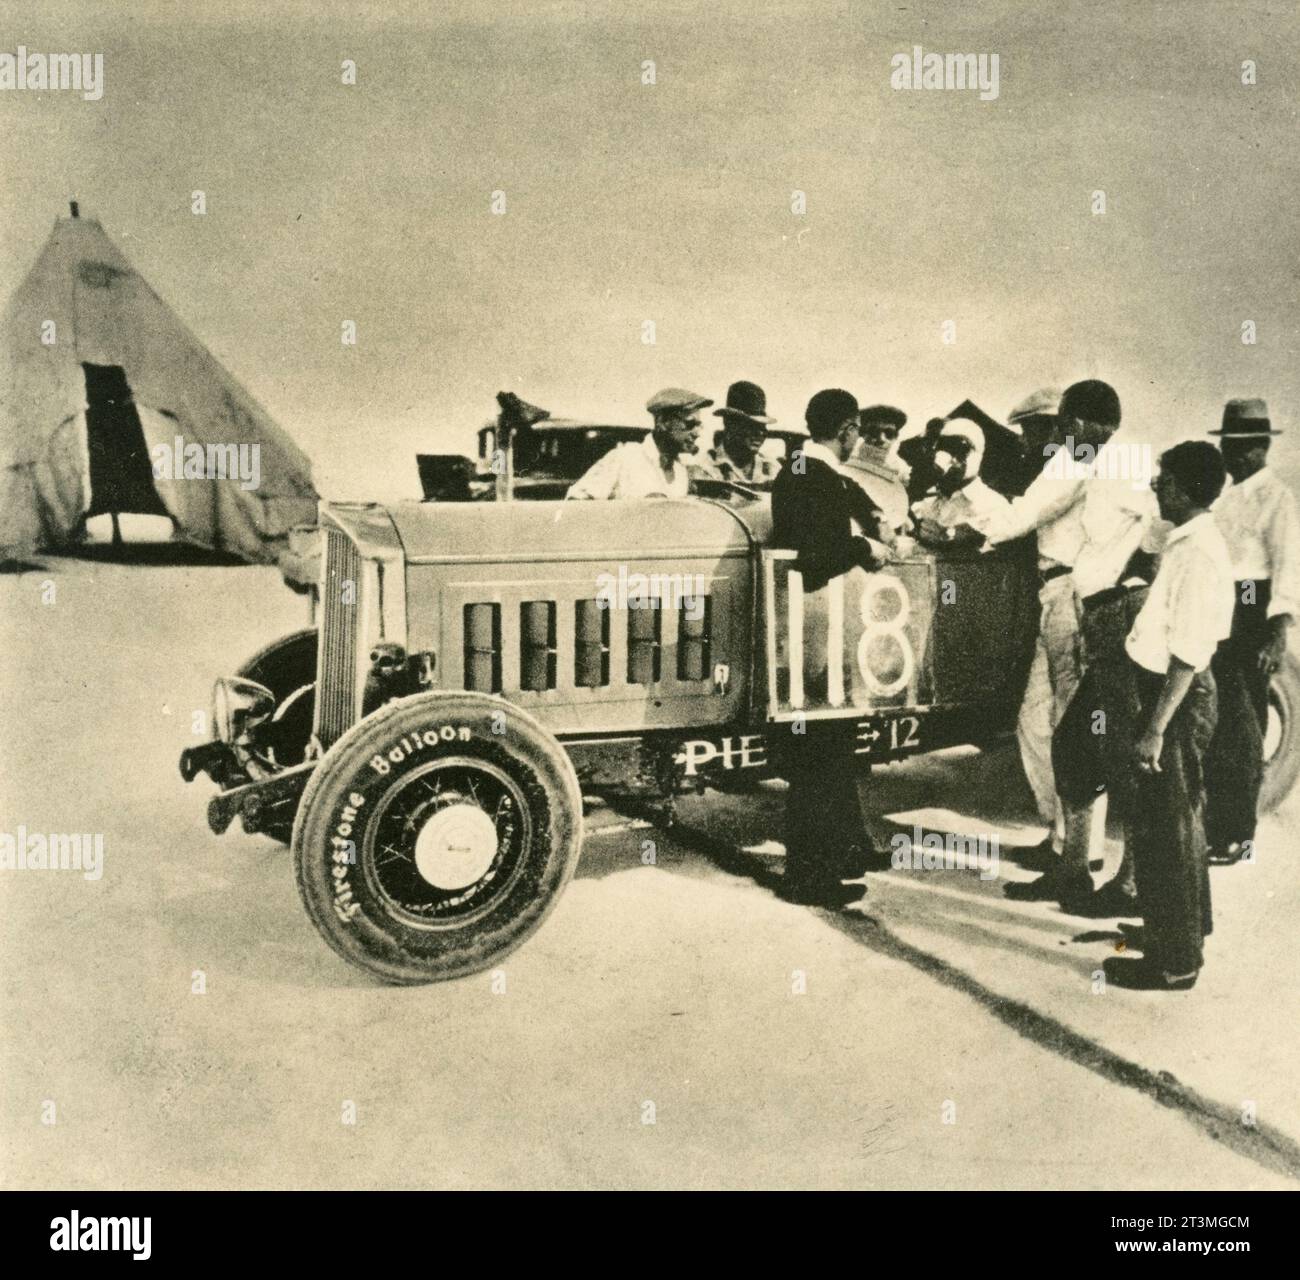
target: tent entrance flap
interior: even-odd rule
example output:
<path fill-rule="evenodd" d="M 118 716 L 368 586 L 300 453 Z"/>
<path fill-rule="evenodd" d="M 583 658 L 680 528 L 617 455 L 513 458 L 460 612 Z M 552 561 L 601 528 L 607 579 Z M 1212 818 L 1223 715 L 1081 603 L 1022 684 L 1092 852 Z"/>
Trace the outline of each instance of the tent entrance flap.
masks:
<path fill-rule="evenodd" d="M 83 363 L 87 405 L 87 442 L 91 487 L 91 502 L 85 514 L 89 517 L 109 513 L 136 513 L 171 517 L 153 484 L 153 472 L 141 422 L 124 370 L 119 366 Z"/>

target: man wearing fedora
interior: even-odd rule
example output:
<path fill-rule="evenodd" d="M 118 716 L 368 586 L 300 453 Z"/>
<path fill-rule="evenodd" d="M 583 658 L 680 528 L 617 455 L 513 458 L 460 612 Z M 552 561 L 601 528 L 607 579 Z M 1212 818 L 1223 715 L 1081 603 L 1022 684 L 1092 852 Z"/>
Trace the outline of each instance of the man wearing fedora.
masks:
<path fill-rule="evenodd" d="M 1212 862 L 1226 864 L 1252 857 L 1258 801 L 1263 772 L 1263 741 L 1267 718 L 1269 680 L 1285 659 L 1289 629 L 1300 606 L 1300 517 L 1294 495 L 1266 462 L 1272 436 L 1280 434 L 1271 424 L 1266 403 L 1260 399 L 1233 399 L 1226 404 L 1220 429 L 1208 433 L 1218 436 L 1225 467 L 1233 482 L 1214 507 L 1214 516 L 1230 551 L 1235 589 L 1235 602 L 1231 633 L 1216 651 L 1212 667 L 1218 691 L 1219 711 L 1217 728 L 1206 758 L 1206 836 Z"/>
<path fill-rule="evenodd" d="M 769 488 L 779 472 L 780 463 L 759 452 L 775 419 L 767 414 L 765 391 L 753 382 L 740 380 L 728 387 L 725 405 L 713 411 L 724 421 L 716 446 L 707 452 L 707 463 L 699 467 L 696 473 L 763 489 Z"/>

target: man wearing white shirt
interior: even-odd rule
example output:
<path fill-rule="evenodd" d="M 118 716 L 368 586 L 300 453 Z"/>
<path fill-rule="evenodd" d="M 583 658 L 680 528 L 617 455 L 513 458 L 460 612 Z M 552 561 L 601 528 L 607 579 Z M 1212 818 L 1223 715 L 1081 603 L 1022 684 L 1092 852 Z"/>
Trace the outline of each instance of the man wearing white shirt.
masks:
<path fill-rule="evenodd" d="M 1091 916 L 1137 914 L 1131 860 L 1126 856 L 1117 875 L 1099 891 L 1094 891 L 1088 864 L 1093 847 L 1102 843 L 1102 817 L 1097 797 L 1106 792 L 1116 812 L 1125 814 L 1129 793 L 1123 743 L 1132 743 L 1135 695 L 1122 645 L 1146 582 L 1131 576 L 1129 563 L 1155 513 L 1155 499 L 1146 480 L 1136 477 L 1130 455 L 1140 456 L 1138 445 L 1120 426 L 1120 402 L 1113 388 L 1099 380 L 1086 380 L 1070 386 L 1060 400 L 1058 433 L 1068 447 L 1053 454 L 1037 488 L 1049 515 L 1069 515 L 1046 541 L 1050 552 L 1072 560 L 1073 601 L 1057 601 L 1059 617 L 1053 624 L 1063 649 L 1068 638 L 1069 603 L 1076 611 L 1082 673 L 1052 735 L 1052 772 L 1063 815 L 1064 837 L 1061 860 L 1038 881 L 1006 886 L 1009 898 L 1055 899 L 1073 913 Z"/>
<path fill-rule="evenodd" d="M 1116 984 L 1158 990 L 1184 990 L 1194 985 L 1203 961 L 1203 938 L 1211 932 L 1210 890 L 1203 827 L 1204 794 L 1202 760 L 1215 728 L 1215 689 L 1209 665 L 1220 641 L 1230 633 L 1233 612 L 1232 571 L 1227 547 L 1209 509 L 1222 490 L 1225 473 L 1222 458 L 1208 442 L 1186 441 L 1163 453 L 1154 486 L 1162 517 L 1172 523 L 1158 572 L 1124 645 L 1133 669 L 1139 702 L 1138 731 L 1132 754 L 1136 804 L 1124 832 L 1134 858 L 1143 927 L 1141 961 L 1106 961 L 1106 973 Z"/>
<path fill-rule="evenodd" d="M 699 411 L 714 403 L 711 399 L 677 388 L 668 388 L 653 396 L 646 406 L 654 421 L 653 430 L 640 442 L 629 442 L 617 446 L 594 464 L 567 492 L 568 499 L 624 499 L 654 497 L 680 498 L 688 496 L 690 485 L 688 470 L 683 459 L 694 454 L 701 424 Z"/>
<path fill-rule="evenodd" d="M 1270 678 L 1285 658 L 1290 627 L 1300 605 L 1300 518 L 1294 496 L 1266 462 L 1273 429 L 1263 399 L 1228 401 L 1218 434 L 1225 465 L 1234 482 L 1215 504 L 1214 515 L 1231 555 L 1236 597 L 1231 635 L 1220 645 L 1213 662 L 1219 709 L 1218 727 L 1206 757 L 1206 830 L 1211 862 L 1228 864 L 1253 856 L 1259 793 L 1263 775 L 1263 746 Z"/>
<path fill-rule="evenodd" d="M 983 431 L 977 424 L 963 420 L 952 420 L 945 423 L 939 435 L 933 461 L 939 478 L 933 488 L 911 506 L 916 521 L 919 539 L 928 546 L 935 547 L 972 542 L 982 537 L 978 524 L 997 510 L 1008 505 L 1008 499 L 986 486 L 979 474 L 985 447 Z"/>
<path fill-rule="evenodd" d="M 1068 447 L 1059 429 L 1060 390 L 1048 388 L 1033 393 L 1010 413 L 1009 423 L 1032 423 L 1032 437 L 1047 462 L 1022 495 L 976 518 L 991 547 L 1036 533 L 1040 613 L 1038 635 L 1016 729 L 1022 762 L 1040 814 L 1052 830 L 1035 852 L 1040 862 L 1061 856 L 1064 846 L 1064 815 L 1057 795 L 1051 755 L 1052 734 L 1076 690 L 1082 673 L 1082 645 L 1079 633 L 1079 609 L 1070 574 L 1083 541 L 1084 479 L 1076 459 L 1070 457 L 1068 466 L 1059 451 Z M 1034 882 L 1043 897 L 1052 896 L 1050 882 Z M 1085 862 L 1092 852 L 1090 846 L 1080 842 Z"/>

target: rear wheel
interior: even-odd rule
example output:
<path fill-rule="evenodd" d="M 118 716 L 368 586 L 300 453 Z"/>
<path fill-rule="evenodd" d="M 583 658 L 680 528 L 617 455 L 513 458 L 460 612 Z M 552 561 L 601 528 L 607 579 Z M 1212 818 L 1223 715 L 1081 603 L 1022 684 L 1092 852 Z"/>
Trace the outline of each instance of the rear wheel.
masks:
<path fill-rule="evenodd" d="M 1300 775 L 1300 662 L 1289 652 L 1270 682 L 1268 715 L 1264 744 L 1264 773 L 1259 802 L 1259 813 L 1269 812 L 1277 808 L 1290 792 Z"/>
<path fill-rule="evenodd" d="M 581 798 L 576 775 L 562 746 L 530 716 L 495 698 L 467 693 L 432 693 L 396 700 L 355 726 L 332 747 L 313 774 L 300 806 L 292 840 L 298 887 L 309 916 L 328 943 L 348 961 L 392 983 L 419 983 L 458 977 L 487 968 L 517 947 L 539 926 L 573 873 L 581 844 Z"/>

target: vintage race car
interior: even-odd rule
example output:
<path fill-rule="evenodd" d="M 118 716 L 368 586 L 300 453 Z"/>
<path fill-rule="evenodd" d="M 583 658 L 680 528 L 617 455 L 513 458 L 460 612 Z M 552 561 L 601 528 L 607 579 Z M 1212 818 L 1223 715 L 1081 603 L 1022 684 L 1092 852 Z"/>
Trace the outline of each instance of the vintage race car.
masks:
<path fill-rule="evenodd" d="M 985 744 L 1014 728 L 1038 618 L 1031 548 L 912 555 L 871 574 L 856 571 L 809 598 L 788 552 L 771 549 L 769 502 L 690 499 L 645 501 L 323 504 L 319 627 L 284 638 L 214 686 L 214 741 L 185 752 L 180 766 L 187 781 L 204 771 L 222 788 L 209 804 L 209 825 L 221 833 L 239 816 L 245 829 L 290 839 L 301 898 L 318 931 L 347 960 L 391 982 L 408 983 L 456 977 L 493 965 L 537 928 L 572 875 L 582 843 L 583 793 L 642 807 L 706 785 L 732 789 L 781 772 L 784 745 L 809 717 L 851 718 L 864 767 L 955 744 Z M 1275 727 L 1266 793 L 1270 804 L 1290 787 L 1300 760 L 1294 743 L 1300 677 L 1293 662 L 1274 684 Z"/>

